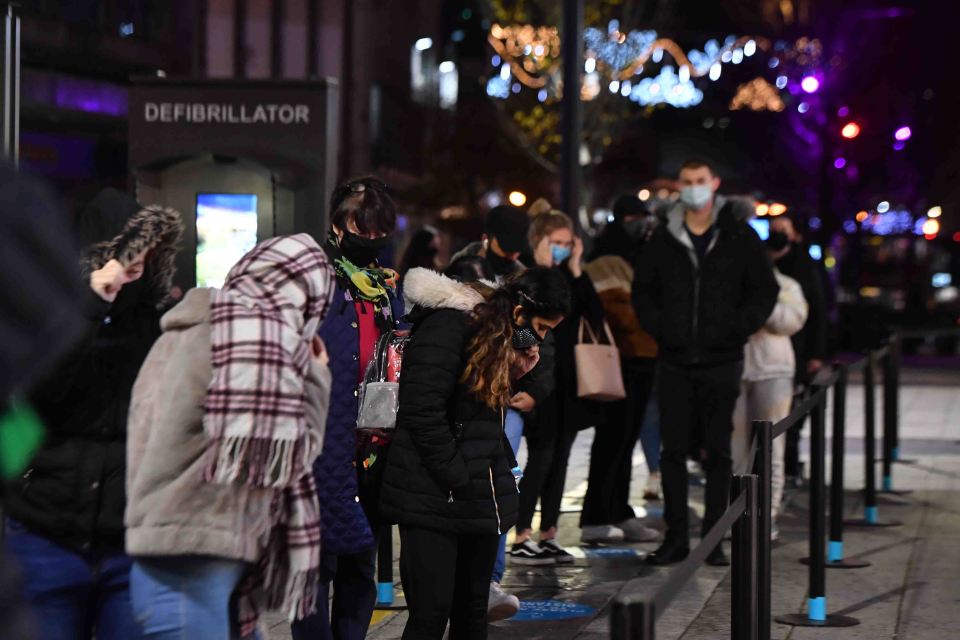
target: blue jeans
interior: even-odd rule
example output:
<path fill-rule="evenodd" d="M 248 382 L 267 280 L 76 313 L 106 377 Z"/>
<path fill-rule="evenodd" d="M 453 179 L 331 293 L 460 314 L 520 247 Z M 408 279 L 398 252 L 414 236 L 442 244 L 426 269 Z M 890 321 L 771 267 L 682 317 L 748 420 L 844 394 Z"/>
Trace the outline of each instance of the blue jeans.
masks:
<path fill-rule="evenodd" d="M 642 450 L 650 473 L 660 472 L 660 451 L 661 447 L 660 428 L 660 419 L 657 384 L 655 380 L 654 386 L 647 404 L 642 426 L 639 437 Z"/>
<path fill-rule="evenodd" d="M 523 432 L 523 418 L 521 414 L 515 410 L 511 409 L 507 409 L 505 417 L 505 433 L 508 441 L 515 455 L 519 449 Z M 503 534 L 500 539 L 498 551 L 491 581 L 495 582 L 499 584 L 502 580 L 505 569 L 506 561 L 506 545 L 507 535 Z"/>
<path fill-rule="evenodd" d="M 133 617 L 128 588 L 131 559 L 121 552 L 78 553 L 62 547 L 39 535 L 30 532 L 19 522 L 7 519 L 5 545 L 7 552 L 20 566 L 24 599 L 28 602 L 36 619 L 36 627 L 42 640 L 88 640 L 96 635 L 97 640 L 127 640 L 138 637 L 139 629 Z"/>
<path fill-rule="evenodd" d="M 321 553 L 320 574 L 317 602 L 317 610 L 313 615 L 292 624 L 292 637 L 296 640 L 363 640 L 366 636 L 376 602 L 376 587 L 375 574 L 377 549 L 356 554 L 338 555 Z M 331 585 L 333 589 L 332 604 L 330 598 Z"/>
<path fill-rule="evenodd" d="M 231 604 L 233 592 L 247 569 L 247 564 L 241 561 L 199 556 L 169 556 L 137 559 L 131 571 L 130 590 L 134 614 L 141 629 L 142 638 L 154 640 L 185 640 L 197 638 L 224 639 L 240 638 L 236 623 L 237 616 Z"/>

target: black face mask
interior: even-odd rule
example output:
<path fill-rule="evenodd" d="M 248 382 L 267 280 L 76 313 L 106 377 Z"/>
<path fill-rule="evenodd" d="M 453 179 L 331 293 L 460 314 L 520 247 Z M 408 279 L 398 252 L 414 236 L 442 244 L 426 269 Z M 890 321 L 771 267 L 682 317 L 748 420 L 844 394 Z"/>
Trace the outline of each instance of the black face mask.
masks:
<path fill-rule="evenodd" d="M 360 267 L 364 267 L 372 263 L 376 260 L 380 253 L 389 242 L 390 238 L 386 236 L 379 238 L 371 239 L 362 237 L 349 231 L 344 231 L 344 235 L 339 242 L 339 247 L 345 257 L 356 266 Z"/>
<path fill-rule="evenodd" d="M 770 231 L 769 235 L 766 241 L 768 248 L 774 251 L 780 251 L 788 246 L 790 243 L 789 239 L 786 233 L 779 231 Z"/>
<path fill-rule="evenodd" d="M 487 250 L 486 258 L 492 269 L 496 275 L 505 275 L 513 272 L 516 268 L 516 261 L 506 257 L 503 257 L 497 254 L 492 250 Z"/>
<path fill-rule="evenodd" d="M 520 350 L 525 350 L 543 343 L 543 338 L 529 326 L 521 326 L 514 323 L 513 328 L 512 340 L 511 340 L 513 348 Z"/>

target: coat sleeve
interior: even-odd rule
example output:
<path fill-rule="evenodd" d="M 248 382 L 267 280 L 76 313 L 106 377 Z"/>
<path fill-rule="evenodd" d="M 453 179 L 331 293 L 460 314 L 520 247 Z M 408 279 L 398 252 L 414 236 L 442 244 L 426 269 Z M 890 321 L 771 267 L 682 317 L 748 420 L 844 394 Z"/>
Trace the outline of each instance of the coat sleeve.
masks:
<path fill-rule="evenodd" d="M 742 280 L 743 297 L 737 313 L 737 318 L 739 333 L 745 340 L 763 326 L 773 311 L 777 301 L 779 288 L 774 275 L 772 262 L 769 257 L 766 248 L 752 228 L 747 227 L 744 232 L 746 236 L 745 257 L 746 262 Z"/>
<path fill-rule="evenodd" d="M 641 251 L 635 268 L 632 289 L 632 302 L 641 327 L 657 340 L 661 336 L 660 323 L 661 313 L 659 283 L 657 271 L 657 262 L 655 258 L 655 243 L 658 237 L 653 237 L 650 242 L 646 243 Z"/>
<path fill-rule="evenodd" d="M 464 354 L 467 331 L 466 318 L 458 311 L 436 311 L 421 322 L 405 352 L 400 387 L 398 427 L 407 430 L 424 466 L 446 490 L 451 491 L 467 485 L 470 479 L 467 467 L 454 438 L 448 415 L 448 408 L 457 390 L 458 383 L 464 367 Z"/>
<path fill-rule="evenodd" d="M 540 359 L 535 368 L 517 382 L 516 389 L 529 394 L 538 406 L 546 400 L 553 391 L 555 384 L 555 344 L 553 335 L 551 331 L 540 346 Z"/>
<path fill-rule="evenodd" d="M 579 316 L 585 318 L 597 333 L 602 332 L 602 328 L 605 317 L 602 302 L 587 272 L 583 271 L 579 278 L 573 278 L 571 284 L 571 317 Z"/>
<path fill-rule="evenodd" d="M 808 306 L 798 282 L 785 278 L 780 281 L 781 289 L 773 312 L 764 327 L 773 334 L 784 336 L 792 336 L 803 328 L 808 316 Z"/>

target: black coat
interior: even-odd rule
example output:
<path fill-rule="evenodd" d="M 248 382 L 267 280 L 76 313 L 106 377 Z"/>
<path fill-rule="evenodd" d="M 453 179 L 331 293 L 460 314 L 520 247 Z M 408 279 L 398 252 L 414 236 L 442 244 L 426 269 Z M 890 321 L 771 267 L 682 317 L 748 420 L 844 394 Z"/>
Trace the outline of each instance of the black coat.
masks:
<path fill-rule="evenodd" d="M 810 359 L 827 359 L 827 313 L 824 289 L 817 263 L 807 254 L 803 246 L 795 243 L 786 255 L 776 261 L 778 269 L 784 274 L 794 279 L 800 284 L 809 307 L 808 318 L 802 329 L 791 337 L 797 360 L 797 378 L 804 381 L 807 377 L 806 364 Z"/>
<path fill-rule="evenodd" d="M 517 486 L 511 470 L 516 463 L 503 431 L 504 410 L 488 408 L 459 382 L 466 364 L 466 345 L 473 331 L 465 312 L 449 309 L 429 311 L 415 310 L 410 317 L 413 327 L 412 337 L 405 351 L 401 378 L 397 430 L 390 448 L 381 491 L 381 512 L 389 522 L 453 533 L 504 533 L 516 523 L 518 504 Z"/>
<path fill-rule="evenodd" d="M 707 366 L 742 360 L 744 346 L 749 336 L 763 326 L 775 306 L 779 289 L 766 248 L 749 225 L 736 219 L 727 205 L 717 212 L 715 237 L 701 264 L 683 229 L 683 212 L 679 209 L 672 211 L 666 225 L 659 226 L 641 252 L 635 272 L 633 300 L 641 326 L 657 339 L 660 356 L 664 361 L 683 366 Z"/>

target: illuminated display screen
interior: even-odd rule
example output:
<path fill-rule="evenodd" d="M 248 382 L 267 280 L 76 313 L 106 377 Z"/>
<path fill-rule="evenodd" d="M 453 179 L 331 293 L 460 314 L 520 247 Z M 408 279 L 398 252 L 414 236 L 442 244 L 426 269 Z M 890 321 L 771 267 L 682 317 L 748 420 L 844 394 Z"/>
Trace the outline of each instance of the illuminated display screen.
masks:
<path fill-rule="evenodd" d="M 236 262 L 257 244 L 257 196 L 252 194 L 228 194 L 202 193 L 197 195 L 196 214 L 197 248 L 196 263 L 197 287 L 221 287 L 229 271 Z"/>

